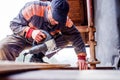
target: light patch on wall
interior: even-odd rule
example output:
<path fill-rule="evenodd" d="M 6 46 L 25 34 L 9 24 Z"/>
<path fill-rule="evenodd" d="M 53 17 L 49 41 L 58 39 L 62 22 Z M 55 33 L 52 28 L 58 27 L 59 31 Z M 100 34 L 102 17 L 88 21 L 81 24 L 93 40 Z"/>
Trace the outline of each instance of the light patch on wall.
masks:
<path fill-rule="evenodd" d="M 0 14 L 0 29 L 1 27 L 0 32 L 0 40 L 4 38 L 4 36 L 5 38 L 7 34 L 8 35 L 12 33 L 12 31 L 10 29 L 9 25 L 11 20 L 16 16 L 17 16 L 18 13 L 25 3 L 29 1 L 34 1 L 32 0 L 2 0 L 0 3 L 0 11 L 1 9 Z"/>

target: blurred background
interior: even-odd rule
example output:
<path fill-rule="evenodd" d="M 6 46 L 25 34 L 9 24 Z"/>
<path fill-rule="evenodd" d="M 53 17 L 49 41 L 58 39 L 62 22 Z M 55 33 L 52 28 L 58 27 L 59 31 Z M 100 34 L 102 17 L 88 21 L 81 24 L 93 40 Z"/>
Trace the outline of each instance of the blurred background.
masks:
<path fill-rule="evenodd" d="M 1 26 L 0 33 L 0 40 L 5 37 L 7 36 L 5 35 L 8 35 L 12 33 L 9 27 L 10 20 L 12 20 L 16 15 L 17 17 L 17 15 L 19 11 L 23 6 L 26 2 L 31 1 L 33 0 L 23 0 L 25 1 L 21 0 L 4 0 L 0 2 L 0 11 L 1 9 L 0 14 L 0 28 Z"/>

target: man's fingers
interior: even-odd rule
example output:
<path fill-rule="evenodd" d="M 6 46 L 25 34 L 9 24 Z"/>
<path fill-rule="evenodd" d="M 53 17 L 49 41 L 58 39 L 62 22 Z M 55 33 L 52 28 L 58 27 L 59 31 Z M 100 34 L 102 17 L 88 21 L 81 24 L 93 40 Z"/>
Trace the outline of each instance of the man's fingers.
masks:
<path fill-rule="evenodd" d="M 39 42 L 43 40 L 44 39 L 40 36 L 36 36 L 35 40 L 37 41 L 35 42 Z"/>
<path fill-rule="evenodd" d="M 85 61 L 84 66 L 84 70 L 87 70 L 88 69 L 88 65 Z"/>
<path fill-rule="evenodd" d="M 82 65 L 83 64 L 79 63 L 79 70 L 82 70 Z"/>
<path fill-rule="evenodd" d="M 85 61 L 81 60 L 78 61 L 79 70 L 87 70 L 88 69 L 88 65 Z"/>
<path fill-rule="evenodd" d="M 85 69 L 87 70 L 88 68 L 88 63 L 87 62 L 85 63 L 86 67 Z"/>
<path fill-rule="evenodd" d="M 43 40 L 41 39 L 46 38 L 46 35 L 39 30 L 34 30 L 32 33 L 32 38 L 36 41 L 38 41 L 36 42 Z"/>
<path fill-rule="evenodd" d="M 38 35 L 42 37 L 42 38 L 46 38 L 46 35 L 43 33 L 41 32 L 40 31 Z"/>
<path fill-rule="evenodd" d="M 46 36 L 46 35 L 40 31 L 39 32 L 36 36 L 35 39 L 35 41 L 38 43 L 47 37 Z"/>

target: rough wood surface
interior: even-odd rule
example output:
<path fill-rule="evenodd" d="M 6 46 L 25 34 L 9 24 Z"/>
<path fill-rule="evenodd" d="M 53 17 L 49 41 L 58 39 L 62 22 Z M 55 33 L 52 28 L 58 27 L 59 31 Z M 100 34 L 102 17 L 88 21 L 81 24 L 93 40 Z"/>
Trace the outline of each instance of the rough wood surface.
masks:
<path fill-rule="evenodd" d="M 29 70 L 38 69 L 42 70 L 51 69 L 58 69 L 68 67 L 71 65 L 67 64 L 55 64 L 41 63 L 24 63 L 18 62 L 14 62 L 2 61 L 4 62 L 0 62 L 0 74 L 4 74 L 8 72 L 13 72 L 17 71 L 15 72 L 20 71 Z"/>

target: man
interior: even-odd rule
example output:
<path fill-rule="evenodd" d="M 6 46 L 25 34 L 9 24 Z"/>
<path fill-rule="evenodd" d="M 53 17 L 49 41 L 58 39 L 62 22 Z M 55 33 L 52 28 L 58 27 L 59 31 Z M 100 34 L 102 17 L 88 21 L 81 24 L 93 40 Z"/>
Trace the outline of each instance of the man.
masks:
<path fill-rule="evenodd" d="M 45 2 L 39 1 L 35 1 L 26 3 L 25 5 L 20 11 L 17 17 L 14 18 L 11 22 L 10 27 L 13 32 L 13 34 L 8 36 L 0 42 L 0 59 L 3 60 L 7 60 L 14 61 L 19 54 L 23 51 L 25 47 L 30 46 L 32 46 L 33 41 L 37 42 L 35 43 L 41 43 L 45 38 L 46 40 L 46 36 L 42 30 L 46 31 L 47 32 L 54 38 L 57 48 L 64 48 L 69 41 L 72 42 L 73 46 L 78 57 L 78 65 L 80 70 L 87 69 L 86 56 L 85 46 L 82 39 L 80 34 L 73 24 L 73 22 L 67 17 L 69 10 L 69 5 L 67 1 L 68 0 L 52 0 L 52 2 L 51 3 L 46 1 Z M 46 54 L 41 52 L 40 53 L 34 54 L 31 59 L 31 63 L 32 62 L 42 61 L 42 57 Z"/>

